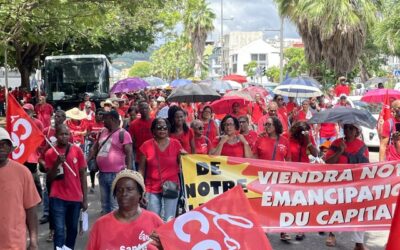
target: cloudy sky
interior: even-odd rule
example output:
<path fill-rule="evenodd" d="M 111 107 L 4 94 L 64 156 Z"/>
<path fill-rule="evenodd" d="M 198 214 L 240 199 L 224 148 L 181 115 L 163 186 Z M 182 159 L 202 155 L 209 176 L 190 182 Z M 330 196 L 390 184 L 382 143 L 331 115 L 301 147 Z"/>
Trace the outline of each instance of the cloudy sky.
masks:
<path fill-rule="evenodd" d="M 231 31 L 262 31 L 268 29 L 279 29 L 280 21 L 276 4 L 271 0 L 223 0 L 223 18 L 226 19 L 234 18 L 231 20 L 223 20 L 224 27 L 223 30 L 225 34 Z M 216 15 L 216 19 L 214 23 L 215 29 L 211 35 L 210 38 L 214 40 L 220 38 L 221 12 L 221 0 L 208 0 L 210 6 Z M 285 21 L 284 30 L 284 38 L 298 38 L 299 36 L 294 25 L 287 21 Z M 265 32 L 265 36 L 272 37 L 279 35 L 279 32 Z"/>

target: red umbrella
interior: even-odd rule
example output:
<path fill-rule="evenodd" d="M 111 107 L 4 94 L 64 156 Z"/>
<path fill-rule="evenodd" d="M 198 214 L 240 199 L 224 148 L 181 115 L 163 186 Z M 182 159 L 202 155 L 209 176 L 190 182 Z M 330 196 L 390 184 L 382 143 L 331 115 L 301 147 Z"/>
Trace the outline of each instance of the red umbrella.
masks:
<path fill-rule="evenodd" d="M 245 88 L 240 91 L 247 92 L 254 98 L 257 93 L 261 95 L 261 97 L 265 97 L 269 95 L 268 91 L 261 87 L 254 86 L 250 86 L 250 87 Z"/>
<path fill-rule="evenodd" d="M 400 91 L 395 90 L 391 89 L 375 89 L 367 92 L 361 99 L 361 101 L 372 103 L 383 103 L 385 102 L 385 98 L 388 98 L 389 100 L 394 99 L 400 99 Z"/>
<path fill-rule="evenodd" d="M 211 103 L 211 105 L 210 105 L 215 113 L 218 114 L 230 114 L 232 111 L 232 106 L 234 103 L 238 103 L 242 106 L 240 107 L 243 108 L 248 107 L 246 106 L 251 102 L 241 97 L 233 96 L 224 96 L 222 98 Z"/>
<path fill-rule="evenodd" d="M 234 81 L 239 83 L 243 83 L 247 82 L 247 80 L 245 76 L 233 74 L 229 74 L 231 75 L 227 75 L 222 78 L 222 80 L 229 80 Z"/>

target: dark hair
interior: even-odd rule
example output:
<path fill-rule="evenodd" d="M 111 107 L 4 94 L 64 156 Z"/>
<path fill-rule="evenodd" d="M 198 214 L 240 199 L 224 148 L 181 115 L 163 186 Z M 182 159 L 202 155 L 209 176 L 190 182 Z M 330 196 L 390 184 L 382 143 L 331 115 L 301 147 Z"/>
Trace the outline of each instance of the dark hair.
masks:
<path fill-rule="evenodd" d="M 303 135 L 302 134 L 303 131 L 309 131 L 310 129 L 310 125 L 303 121 L 298 121 L 293 124 L 290 130 L 290 134 L 291 138 L 292 138 L 298 141 L 302 138 Z"/>
<path fill-rule="evenodd" d="M 104 112 L 104 109 L 102 108 L 98 108 L 97 110 L 96 108 L 95 115 L 99 115 L 100 112 Z"/>
<path fill-rule="evenodd" d="M 124 177 L 120 179 L 126 178 L 130 179 L 136 182 L 138 189 L 139 195 L 140 193 L 141 198 L 143 198 L 144 191 L 141 185 L 135 180 L 131 178 L 127 177 Z M 114 199 L 116 196 L 116 189 L 117 189 L 116 187 L 118 182 L 117 182 L 113 191 L 113 193 Z"/>
<path fill-rule="evenodd" d="M 151 131 L 154 136 L 155 130 L 156 132 L 156 127 L 158 123 L 160 120 L 165 121 L 166 125 L 168 129 L 168 132 L 172 131 L 171 130 L 171 126 L 168 120 L 169 119 L 158 117 L 159 118 L 155 118 L 152 122 L 151 127 Z"/>
<path fill-rule="evenodd" d="M 171 128 L 171 133 L 175 133 L 176 132 L 176 128 L 175 119 L 176 112 L 180 111 L 184 113 L 185 117 L 187 114 L 181 107 L 175 105 L 171 107 L 170 107 L 168 111 L 168 120 L 170 124 Z M 184 133 L 187 133 L 189 130 L 189 128 L 185 121 L 183 124 L 183 129 Z"/>
<path fill-rule="evenodd" d="M 272 120 L 272 125 L 274 126 L 276 134 L 279 135 L 281 135 L 283 132 L 283 127 L 281 121 L 276 117 L 270 116 L 272 117 L 268 117 Z"/>
<path fill-rule="evenodd" d="M 134 105 L 133 105 L 129 107 L 127 111 L 127 114 L 132 113 L 130 112 L 135 111 L 135 113 L 138 113 L 138 108 Z"/>
<path fill-rule="evenodd" d="M 228 118 L 229 120 L 229 118 L 233 119 L 236 131 L 237 129 L 238 131 L 240 127 L 238 119 L 230 115 L 226 115 L 222 120 L 220 124 L 220 131 L 223 132 L 224 130 L 224 125 Z"/>
<path fill-rule="evenodd" d="M 284 98 L 283 97 L 283 96 L 279 94 L 275 94 L 273 98 L 273 101 L 277 102 L 277 98 L 280 97 Z"/>
<path fill-rule="evenodd" d="M 68 126 L 64 124 L 60 124 L 60 125 L 55 127 L 55 134 L 58 135 L 62 129 L 67 129 L 65 130 L 70 131 Z"/>

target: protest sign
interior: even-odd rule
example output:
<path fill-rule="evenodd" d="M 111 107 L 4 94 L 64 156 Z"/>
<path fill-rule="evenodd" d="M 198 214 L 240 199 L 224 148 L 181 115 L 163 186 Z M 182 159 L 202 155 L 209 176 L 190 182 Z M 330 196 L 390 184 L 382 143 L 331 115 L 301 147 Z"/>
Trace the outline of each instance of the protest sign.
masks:
<path fill-rule="evenodd" d="M 374 230 L 385 230 L 389 229 L 400 187 L 400 162 L 388 162 L 369 164 L 313 164 L 289 162 L 270 161 L 242 158 L 219 156 L 214 157 L 205 155 L 187 155 L 182 157 L 182 166 L 187 199 L 190 208 L 194 208 L 237 185 L 242 186 L 265 231 L 270 232 L 292 232 Z"/>

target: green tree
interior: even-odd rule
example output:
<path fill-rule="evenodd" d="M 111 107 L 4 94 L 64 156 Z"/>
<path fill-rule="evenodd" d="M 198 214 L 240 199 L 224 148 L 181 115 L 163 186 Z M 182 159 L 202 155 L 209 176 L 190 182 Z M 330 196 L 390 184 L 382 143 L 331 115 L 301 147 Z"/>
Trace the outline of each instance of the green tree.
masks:
<path fill-rule="evenodd" d="M 381 22 L 377 23 L 374 30 L 374 41 L 385 53 L 393 55 L 400 56 L 400 14 L 399 16 L 400 10 L 400 6 L 398 1 L 389 0 L 384 2 L 385 3 L 383 12 L 382 13 L 383 18 Z"/>
<path fill-rule="evenodd" d="M 279 82 L 280 78 L 280 68 L 276 66 L 272 66 L 270 67 L 266 70 L 265 76 L 266 75 L 268 77 L 269 81 L 275 82 Z"/>
<path fill-rule="evenodd" d="M 250 62 L 246 65 L 245 66 L 244 70 L 245 70 L 247 76 L 250 77 L 254 77 L 256 73 L 256 70 L 258 65 L 256 61 L 252 61 Z"/>
<path fill-rule="evenodd" d="M 194 77 L 201 77 L 201 71 L 203 64 L 203 57 L 205 48 L 205 44 L 208 32 L 212 31 L 214 28 L 213 22 L 216 16 L 208 5 L 205 0 L 187 0 L 185 10 L 183 22 L 185 28 L 185 32 L 190 39 L 191 47 L 193 52 L 194 64 Z"/>
<path fill-rule="evenodd" d="M 129 69 L 128 76 L 137 77 L 146 77 L 151 75 L 152 73 L 152 65 L 150 62 L 144 61 L 142 62 L 138 62 L 136 63 Z"/>
<path fill-rule="evenodd" d="M 373 0 L 352 1 L 344 0 L 275 0 L 278 6 L 281 15 L 288 18 L 296 25 L 304 43 L 306 58 L 310 64 L 315 65 L 324 61 L 327 67 L 331 69 L 337 74 L 344 74 L 350 72 L 357 63 L 362 53 L 364 46 L 368 27 L 376 21 L 375 15 L 379 7 L 379 1 Z M 316 69 L 313 66 L 310 70 L 311 75 L 318 75 L 318 72 L 312 72 Z"/>
<path fill-rule="evenodd" d="M 287 62 L 284 67 L 284 72 L 288 72 L 291 77 L 299 76 L 299 75 L 308 73 L 309 67 L 309 65 L 306 60 L 305 57 L 304 49 L 302 48 L 288 48 L 284 50 L 284 57 L 286 62 Z"/>

